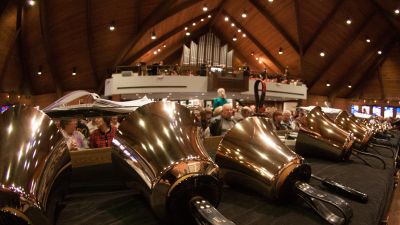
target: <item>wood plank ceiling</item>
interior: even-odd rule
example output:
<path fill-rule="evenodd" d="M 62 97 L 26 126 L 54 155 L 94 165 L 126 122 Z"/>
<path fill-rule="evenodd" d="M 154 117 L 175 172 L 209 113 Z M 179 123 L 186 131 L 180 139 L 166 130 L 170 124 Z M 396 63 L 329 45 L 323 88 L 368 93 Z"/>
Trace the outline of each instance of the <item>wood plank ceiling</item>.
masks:
<path fill-rule="evenodd" d="M 150 63 L 177 54 L 183 44 L 212 30 L 230 48 L 235 49 L 238 61 L 249 64 L 252 69 L 260 71 L 265 68 L 272 73 L 284 73 L 286 69 L 291 76 L 301 78 L 307 82 L 311 94 L 344 97 L 364 95 L 363 87 L 371 87 L 374 83 L 364 81 L 366 76 L 371 76 L 371 81 L 380 77 L 381 85 L 376 84 L 377 92 L 383 99 L 400 93 L 391 82 L 400 80 L 400 64 L 392 57 L 400 57 L 400 51 L 397 44 L 400 30 L 400 16 L 393 12 L 400 7 L 397 0 L 326 0 L 322 1 L 308 0 L 188 0 L 121 0 L 117 1 L 103 0 L 67 0 L 61 1 L 35 0 L 35 6 L 30 6 L 25 0 L 4 0 L 0 7 L 0 91 L 16 90 L 20 92 L 34 94 L 57 93 L 59 96 L 68 91 L 82 89 L 93 91 L 100 91 L 105 80 L 119 65 L 132 65 L 142 61 Z M 376 70 L 387 64 L 383 75 L 377 75 Z M 152 31 L 156 33 L 157 39 L 151 40 Z M 110 24 L 115 25 L 115 30 L 109 31 Z M 322 51 L 326 54 L 323 58 L 319 55 Z M 208 9 L 205 13 L 202 9 L 205 5 Z M 189 37 L 185 35 L 186 31 L 192 33 Z M 327 82 L 331 84 L 330 88 L 325 87 Z M 351 24 L 346 23 L 347 19 L 351 19 Z M 247 18 L 241 17 L 244 11 Z M 161 49 L 157 55 L 152 53 Z M 233 36 L 237 37 L 237 41 L 232 40 Z M 74 77 L 72 71 L 77 73 Z M 367 43 L 367 38 L 372 41 Z"/>

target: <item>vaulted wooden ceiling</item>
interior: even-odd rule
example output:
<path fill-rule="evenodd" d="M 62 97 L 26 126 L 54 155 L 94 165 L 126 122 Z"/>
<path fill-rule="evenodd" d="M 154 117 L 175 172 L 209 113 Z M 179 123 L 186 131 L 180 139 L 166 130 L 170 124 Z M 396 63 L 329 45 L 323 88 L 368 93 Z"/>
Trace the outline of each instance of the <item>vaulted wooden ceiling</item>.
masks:
<path fill-rule="evenodd" d="M 400 26 L 400 15 L 395 15 L 394 10 L 400 7 L 400 3 L 395 0 L 276 0 L 200 0 L 65 0 L 61 1 L 47 0 L 36 0 L 34 7 L 22 0 L 4 0 L 0 7 L 0 87 L 2 91 L 16 91 L 34 94 L 55 93 L 59 95 L 67 91 L 82 89 L 97 91 L 101 90 L 105 80 L 117 66 L 130 65 L 140 61 L 151 62 L 163 59 L 177 52 L 185 42 L 198 37 L 209 31 L 213 32 L 225 43 L 235 50 L 239 61 L 248 63 L 252 69 L 261 70 L 265 67 L 270 72 L 282 73 L 287 69 L 290 75 L 301 78 L 307 82 L 311 94 L 344 97 L 365 95 L 364 87 L 372 87 L 365 79 L 379 81 L 375 84 L 376 94 L 384 98 L 400 96 L 400 90 L 391 82 L 400 80 L 400 58 L 398 45 Z M 383 70 L 384 75 L 377 71 L 385 65 L 392 69 Z M 151 40 L 151 32 L 156 32 L 157 40 Z M 110 32 L 109 25 L 115 23 L 115 30 Z M 72 77 L 72 72 L 75 67 L 77 75 Z M 152 53 L 158 49 L 162 51 L 156 55 Z M 247 18 L 240 16 L 245 10 Z M 207 6 L 207 13 L 202 10 L 203 6 Z M 192 34 L 188 37 L 184 35 L 187 31 Z M 320 56 L 321 51 L 325 52 L 325 57 Z M 351 19 L 351 24 L 346 23 L 346 19 Z M 330 88 L 325 87 L 327 82 L 331 84 Z M 231 40 L 235 34 L 237 41 Z M 279 49 L 283 49 L 283 54 L 279 54 Z M 368 37 L 372 42 L 366 43 Z"/>

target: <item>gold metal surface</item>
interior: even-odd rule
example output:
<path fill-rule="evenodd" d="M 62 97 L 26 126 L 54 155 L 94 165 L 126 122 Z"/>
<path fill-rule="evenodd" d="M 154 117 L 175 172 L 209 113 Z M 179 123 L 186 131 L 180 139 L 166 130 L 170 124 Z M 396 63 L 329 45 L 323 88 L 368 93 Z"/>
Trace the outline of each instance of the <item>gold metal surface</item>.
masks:
<path fill-rule="evenodd" d="M 195 126 L 195 119 L 189 109 L 172 102 L 154 102 L 141 107 L 129 115 L 121 124 L 116 136 L 113 141 L 113 163 L 120 164 L 129 169 L 130 173 L 137 175 L 141 178 L 143 190 L 147 197 L 153 209 L 159 217 L 164 218 L 175 211 L 179 211 L 179 207 L 183 207 L 176 200 L 178 195 L 189 195 L 193 196 L 198 195 L 205 198 L 215 205 L 219 203 L 220 193 L 220 183 L 218 177 L 218 167 L 211 159 L 206 152 L 197 134 L 197 130 Z M 181 188 L 186 185 L 191 188 Z M 182 203 L 187 209 L 187 203 Z M 198 189 L 201 185 L 203 190 Z"/>
<path fill-rule="evenodd" d="M 49 223 L 44 215 L 46 210 L 47 200 L 55 180 L 60 173 L 69 163 L 69 154 L 63 137 L 61 133 L 46 114 L 34 108 L 28 107 L 17 106 L 9 109 L 0 115 L 0 137 L 1 141 L 0 150 L 0 194 L 2 197 L 0 201 L 0 211 L 9 211 L 20 212 L 21 214 L 14 213 L 14 215 L 23 218 L 28 218 L 30 223 L 36 225 L 41 225 Z"/>
<path fill-rule="evenodd" d="M 341 128 L 345 130 L 354 134 L 355 140 L 361 144 L 362 145 L 366 145 L 371 137 L 372 137 L 372 132 L 362 126 L 361 126 L 352 120 L 351 119 L 351 115 L 346 112 L 347 111 L 343 111 L 339 113 L 335 119 L 335 124 L 339 126 Z"/>
<path fill-rule="evenodd" d="M 282 185 L 286 182 L 286 178 L 295 170 L 301 166 L 302 158 L 283 144 L 274 131 L 270 120 L 260 117 L 249 117 L 236 124 L 224 137 L 218 147 L 216 158 L 216 162 L 221 168 L 225 180 L 229 183 L 244 186 L 263 194 L 272 199 L 276 199 L 280 198 Z"/>
<path fill-rule="evenodd" d="M 351 152 L 351 147 L 354 142 L 353 134 L 344 130 L 334 123 L 322 110 L 319 106 L 315 106 L 300 123 L 300 128 L 298 137 L 296 143 L 296 152 L 304 156 L 315 156 L 341 160 L 348 159 Z"/>

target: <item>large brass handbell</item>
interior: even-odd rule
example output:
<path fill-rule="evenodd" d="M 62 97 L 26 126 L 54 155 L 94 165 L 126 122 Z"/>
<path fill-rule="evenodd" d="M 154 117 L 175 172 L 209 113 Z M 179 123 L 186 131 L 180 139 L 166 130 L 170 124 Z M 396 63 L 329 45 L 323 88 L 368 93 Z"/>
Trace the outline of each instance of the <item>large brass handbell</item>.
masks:
<path fill-rule="evenodd" d="M 233 223 L 221 215 L 214 207 L 220 202 L 221 194 L 221 182 L 219 178 L 219 168 L 207 154 L 198 137 L 194 117 L 187 108 L 172 102 L 154 102 L 141 107 L 129 115 L 121 124 L 116 136 L 113 140 L 113 146 L 112 157 L 113 163 L 132 178 L 140 181 L 140 186 L 143 193 L 156 215 L 166 223 L 187 225 L 194 224 L 233 225 Z"/>
<path fill-rule="evenodd" d="M 295 146 L 296 152 L 303 156 L 315 156 L 328 159 L 337 160 L 348 160 L 351 154 L 351 148 L 354 142 L 353 134 L 346 131 L 337 126 L 322 110 L 319 106 L 315 106 L 300 122 L 300 128 Z"/>
<path fill-rule="evenodd" d="M 337 126 L 348 132 L 350 132 L 354 135 L 355 141 L 354 145 L 356 148 L 363 149 L 366 147 L 369 141 L 372 136 L 372 132 L 369 130 L 361 126 L 352 120 L 351 119 L 351 115 L 346 111 L 341 111 L 336 117 L 334 121 Z"/>
<path fill-rule="evenodd" d="M 260 117 L 249 117 L 234 126 L 223 138 L 217 149 L 216 162 L 221 168 L 224 180 L 231 186 L 241 186 L 254 191 L 270 199 L 285 201 L 293 200 L 298 196 L 302 198 L 308 204 L 323 218 L 331 224 L 343 224 L 347 223 L 352 215 L 352 211 L 348 203 L 340 198 L 314 188 L 307 183 L 311 175 L 311 168 L 307 165 L 303 163 L 302 157 L 298 155 L 283 144 L 273 131 L 271 122 L 268 119 Z M 337 209 L 336 213 L 327 208 L 326 203 Z"/>
<path fill-rule="evenodd" d="M 63 190 L 62 188 L 67 186 L 63 182 L 69 168 L 70 162 L 70 158 L 68 150 L 62 135 L 47 115 L 35 108 L 29 107 L 16 106 L 10 108 L 0 115 L 0 224 L 9 225 L 49 225 L 54 223 L 54 217 L 56 201 Z"/>

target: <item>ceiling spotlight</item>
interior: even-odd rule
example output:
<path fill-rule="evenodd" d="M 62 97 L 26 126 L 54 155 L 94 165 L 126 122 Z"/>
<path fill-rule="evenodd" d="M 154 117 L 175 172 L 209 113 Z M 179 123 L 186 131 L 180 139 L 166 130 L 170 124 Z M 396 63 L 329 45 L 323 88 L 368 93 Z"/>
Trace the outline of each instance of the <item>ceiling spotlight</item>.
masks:
<path fill-rule="evenodd" d="M 368 37 L 366 37 L 365 41 L 368 43 L 372 42 L 370 41 L 372 40 Z"/>
<path fill-rule="evenodd" d="M 244 34 L 243 32 L 242 37 L 245 38 L 246 36 L 245 32 Z"/>
<path fill-rule="evenodd" d="M 241 33 L 242 32 L 241 29 L 238 29 L 238 33 Z"/>
<path fill-rule="evenodd" d="M 349 17 L 346 21 L 346 24 L 349 25 L 353 22 L 352 21 Z"/>
<path fill-rule="evenodd" d="M 199 21 L 203 22 L 205 20 L 203 18 Z"/>
<path fill-rule="evenodd" d="M 77 71 L 76 67 L 73 67 L 72 74 L 72 76 L 76 76 L 77 75 Z"/>
<path fill-rule="evenodd" d="M 257 56 L 256 58 L 257 62 L 259 59 Z"/>
<path fill-rule="evenodd" d="M 377 52 L 378 55 L 381 55 L 382 53 L 381 49 L 380 51 L 379 49 Z"/>
<path fill-rule="evenodd" d="M 272 3 L 274 1 L 272 0 L 268 0 L 268 2 Z"/>
<path fill-rule="evenodd" d="M 248 11 L 244 10 L 241 15 L 242 18 L 246 18 L 247 16 L 247 12 Z"/>
<path fill-rule="evenodd" d="M 261 60 L 257 61 L 260 63 L 258 64 L 262 64 L 262 61 Z"/>
<path fill-rule="evenodd" d="M 156 35 L 155 31 L 152 31 L 151 35 L 151 39 L 154 40 L 157 38 Z"/>
<path fill-rule="evenodd" d="M 351 83 L 349 83 L 348 86 L 349 89 L 353 88 L 352 87 Z"/>
<path fill-rule="evenodd" d="M 157 49 L 158 52 L 161 52 L 161 49 Z"/>
<path fill-rule="evenodd" d="M 37 75 L 42 75 L 42 66 L 40 65 L 38 69 Z"/>
<path fill-rule="evenodd" d="M 35 0 L 28 0 L 27 4 L 28 2 L 28 5 L 33 6 L 37 3 L 36 2 Z"/>
<path fill-rule="evenodd" d="M 254 56 L 254 52 L 251 52 L 251 56 Z"/>
<path fill-rule="evenodd" d="M 284 54 L 283 53 L 283 49 L 284 48 L 280 47 L 278 53 L 280 55 Z"/>
<path fill-rule="evenodd" d="M 184 30 L 188 30 L 188 27 L 185 27 Z"/>
<path fill-rule="evenodd" d="M 224 21 L 229 21 L 229 17 L 225 16 Z"/>
<path fill-rule="evenodd" d="M 190 32 L 186 32 L 185 36 L 186 34 L 186 36 L 190 36 Z"/>
<path fill-rule="evenodd" d="M 233 37 L 233 41 L 237 41 L 237 38 L 235 34 Z"/>
<path fill-rule="evenodd" d="M 323 57 L 325 56 L 325 52 L 322 50 L 321 49 L 320 56 Z"/>
<path fill-rule="evenodd" d="M 159 53 L 156 51 L 154 51 L 153 54 L 156 55 Z"/>
<path fill-rule="evenodd" d="M 115 29 L 115 21 L 112 21 L 109 27 L 110 32 L 111 31 L 114 31 Z"/>
<path fill-rule="evenodd" d="M 210 13 L 208 16 L 208 18 L 211 18 L 212 17 Z"/>
<path fill-rule="evenodd" d="M 231 23 L 231 26 L 234 27 L 236 25 L 233 23 Z"/>
<path fill-rule="evenodd" d="M 400 14 L 400 9 L 395 9 L 394 12 L 396 15 Z"/>
<path fill-rule="evenodd" d="M 204 4 L 202 9 L 204 12 L 208 11 L 208 9 L 207 4 Z"/>
<path fill-rule="evenodd" d="M 376 101 L 378 100 L 374 100 L 374 103 L 378 102 Z"/>
<path fill-rule="evenodd" d="M 329 80 L 326 84 L 327 87 L 330 87 L 331 85 L 329 82 Z"/>
<path fill-rule="evenodd" d="M 196 23 L 192 23 L 193 26 L 196 26 Z"/>
<path fill-rule="evenodd" d="M 166 48 L 167 47 L 165 43 L 163 46 L 163 48 Z"/>

